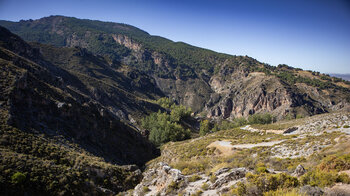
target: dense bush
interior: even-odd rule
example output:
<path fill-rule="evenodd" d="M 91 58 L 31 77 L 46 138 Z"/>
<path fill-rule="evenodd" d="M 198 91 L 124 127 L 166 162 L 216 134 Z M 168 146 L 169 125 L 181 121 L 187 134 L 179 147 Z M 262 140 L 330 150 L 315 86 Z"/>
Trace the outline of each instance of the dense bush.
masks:
<path fill-rule="evenodd" d="M 350 168 L 350 154 L 345 154 L 347 155 L 337 156 L 330 156 L 324 159 L 320 165 L 319 166 L 320 169 L 326 171 L 330 171 L 334 170 L 336 171 L 349 170 Z"/>
<path fill-rule="evenodd" d="M 321 187 L 330 186 L 336 183 L 337 182 L 338 174 L 335 172 L 330 172 L 322 171 L 318 169 L 316 169 L 306 173 L 306 174 L 302 176 L 300 182 L 304 185 L 318 186 Z"/>
<path fill-rule="evenodd" d="M 279 189 L 294 188 L 299 186 L 299 182 L 297 178 L 291 176 L 284 173 L 276 174 L 263 173 L 257 174 L 247 173 L 246 177 L 247 179 L 247 183 L 238 183 L 236 187 L 233 192 L 238 195 L 263 195 L 263 193 L 271 191 L 275 191 Z"/>
<path fill-rule="evenodd" d="M 149 130 L 150 131 L 149 140 L 153 143 L 158 146 L 167 142 L 172 141 L 178 141 L 182 140 L 187 139 L 190 137 L 190 131 L 185 129 L 177 122 L 172 121 L 171 115 L 166 114 L 168 113 L 163 113 L 159 111 L 158 113 L 153 113 L 143 119 L 142 120 L 142 127 Z"/>
<path fill-rule="evenodd" d="M 165 97 L 158 99 L 156 102 L 157 104 L 164 108 L 170 109 L 175 103 L 175 102 L 170 99 L 166 97 Z"/>
<path fill-rule="evenodd" d="M 270 114 L 266 113 L 264 114 L 254 114 L 248 117 L 248 123 L 251 124 L 269 124 L 273 122 L 273 116 Z"/>
<path fill-rule="evenodd" d="M 63 140 L 56 141 L 56 139 L 24 132 L 8 126 L 0 126 L 0 195 L 78 195 L 90 193 L 95 195 L 98 194 L 97 186 L 106 188 L 111 190 L 117 192 L 129 189 L 136 185 L 139 179 L 134 178 L 132 174 L 117 166 L 106 162 L 101 158 L 94 156 L 75 145 Z"/>
<path fill-rule="evenodd" d="M 202 122 L 201 120 L 200 127 L 200 132 L 199 132 L 201 136 L 203 136 L 210 132 L 210 124 L 209 120 L 203 120 Z"/>
<path fill-rule="evenodd" d="M 191 113 L 192 113 L 191 109 L 181 105 L 179 106 L 174 103 L 167 98 L 162 98 L 156 102 L 163 107 L 171 109 L 170 115 L 169 113 L 158 111 L 157 113 L 153 113 L 146 117 L 142 119 L 141 123 L 143 128 L 150 131 L 149 140 L 153 143 L 158 146 L 167 142 L 172 141 L 179 141 L 190 138 L 190 130 L 185 128 L 181 125 L 181 121 L 186 118 L 190 117 Z"/>

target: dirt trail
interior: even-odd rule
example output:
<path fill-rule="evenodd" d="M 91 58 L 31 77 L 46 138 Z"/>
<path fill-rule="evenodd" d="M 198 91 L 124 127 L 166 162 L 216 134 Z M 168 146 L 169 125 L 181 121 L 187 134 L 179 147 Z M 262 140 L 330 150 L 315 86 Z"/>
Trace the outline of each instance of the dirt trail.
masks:
<path fill-rule="evenodd" d="M 264 142 L 253 144 L 247 143 L 249 144 L 239 144 L 233 145 L 232 146 L 231 141 L 217 141 L 213 142 L 207 146 L 207 148 L 211 148 L 214 147 L 218 150 L 219 150 L 221 155 L 229 155 L 233 154 L 235 149 L 252 148 L 257 147 L 261 147 L 272 146 L 283 142 L 286 140 L 280 140 L 278 141 Z"/>

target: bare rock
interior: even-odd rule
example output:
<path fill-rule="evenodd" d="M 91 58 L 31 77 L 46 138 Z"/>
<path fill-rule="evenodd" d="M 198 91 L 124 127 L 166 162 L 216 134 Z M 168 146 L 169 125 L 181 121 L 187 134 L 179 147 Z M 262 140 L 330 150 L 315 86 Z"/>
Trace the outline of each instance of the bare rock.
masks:
<path fill-rule="evenodd" d="M 325 193 L 324 192 L 321 188 L 317 187 L 314 187 L 312 186 L 307 185 L 302 187 L 301 186 L 300 193 L 303 194 L 310 196 L 321 196 Z"/>
<path fill-rule="evenodd" d="M 160 162 L 156 167 L 145 172 L 144 173 L 144 177 L 141 183 L 136 186 L 134 191 L 134 195 L 174 195 L 185 188 L 187 186 L 188 182 L 187 178 L 183 175 L 180 170 L 172 168 L 168 165 L 166 163 Z M 149 191 L 145 194 L 145 188 L 143 187 L 147 187 Z"/>
<path fill-rule="evenodd" d="M 324 195 L 327 196 L 349 196 L 350 194 L 350 185 L 348 184 L 343 184 L 339 183 L 341 184 L 337 184 L 331 188 L 326 188 L 324 192 L 325 192 Z"/>
<path fill-rule="evenodd" d="M 225 184 L 231 181 L 240 179 L 245 177 L 247 170 L 244 168 L 234 168 L 236 169 L 232 169 L 230 172 L 224 173 L 218 176 L 218 178 L 215 183 L 213 183 L 210 187 L 210 189 L 216 189 L 223 186 Z"/>
<path fill-rule="evenodd" d="M 215 175 L 218 176 L 224 173 L 229 171 L 231 169 L 229 168 L 223 168 L 219 169 L 219 170 L 215 172 Z"/>
<path fill-rule="evenodd" d="M 305 168 L 301 165 L 299 164 L 295 170 L 293 174 L 293 176 L 299 177 L 300 176 L 304 175 L 306 172 Z"/>
<path fill-rule="evenodd" d="M 282 133 L 285 134 L 292 133 L 293 132 L 299 129 L 297 128 L 299 127 L 292 127 L 287 129 Z"/>

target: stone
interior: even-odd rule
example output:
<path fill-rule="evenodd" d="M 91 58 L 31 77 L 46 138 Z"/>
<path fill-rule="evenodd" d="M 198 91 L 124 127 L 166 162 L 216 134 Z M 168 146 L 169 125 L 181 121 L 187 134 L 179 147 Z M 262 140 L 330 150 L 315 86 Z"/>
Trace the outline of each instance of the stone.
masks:
<path fill-rule="evenodd" d="M 305 168 L 303 166 L 299 164 L 296 168 L 293 174 L 294 176 L 299 177 L 305 174 L 306 172 Z"/>
<path fill-rule="evenodd" d="M 209 189 L 216 189 L 231 181 L 240 179 L 245 177 L 247 170 L 244 168 L 234 168 L 236 169 L 232 169 L 230 172 L 221 174 L 222 175 L 217 176 L 218 178 L 215 183 L 210 186 Z"/>
<path fill-rule="evenodd" d="M 303 194 L 310 196 L 322 196 L 324 192 L 321 188 L 317 187 L 314 187 L 312 186 L 307 185 L 300 188 L 300 193 Z"/>

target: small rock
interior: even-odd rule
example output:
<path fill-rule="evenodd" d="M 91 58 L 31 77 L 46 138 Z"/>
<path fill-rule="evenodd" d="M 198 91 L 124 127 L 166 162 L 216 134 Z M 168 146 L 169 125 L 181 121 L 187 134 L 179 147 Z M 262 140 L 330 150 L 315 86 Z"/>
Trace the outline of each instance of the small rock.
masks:
<path fill-rule="evenodd" d="M 292 133 L 293 132 L 299 129 L 297 128 L 299 127 L 292 127 L 287 129 L 282 133 L 285 134 Z"/>
<path fill-rule="evenodd" d="M 298 177 L 304 175 L 306 172 L 305 168 L 301 165 L 299 164 L 295 170 L 293 174 L 294 176 Z"/>

